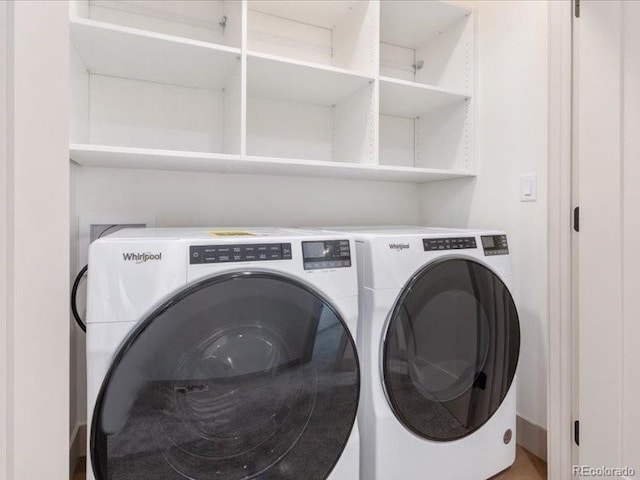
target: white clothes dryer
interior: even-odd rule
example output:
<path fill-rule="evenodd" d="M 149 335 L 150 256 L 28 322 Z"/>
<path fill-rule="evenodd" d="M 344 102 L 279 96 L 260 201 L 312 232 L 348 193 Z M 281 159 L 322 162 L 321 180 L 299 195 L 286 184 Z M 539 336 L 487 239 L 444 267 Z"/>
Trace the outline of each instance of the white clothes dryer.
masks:
<path fill-rule="evenodd" d="M 126 229 L 97 240 L 90 246 L 89 263 L 87 329 L 88 395 L 88 480 L 206 479 L 353 480 L 359 476 L 359 437 L 356 422 L 360 386 L 359 365 L 354 340 L 357 318 L 357 281 L 353 240 L 347 234 L 299 233 L 290 229 L 251 228 L 231 231 L 218 229 Z"/>
<path fill-rule="evenodd" d="M 360 288 L 360 311 L 358 345 L 362 362 L 363 395 L 358 420 L 361 437 L 361 480 L 421 479 L 426 480 L 485 480 L 511 465 L 515 458 L 516 397 L 515 378 L 520 346 L 519 318 L 511 292 L 511 266 L 507 237 L 504 232 L 494 231 L 400 227 L 340 229 L 355 237 Z"/>

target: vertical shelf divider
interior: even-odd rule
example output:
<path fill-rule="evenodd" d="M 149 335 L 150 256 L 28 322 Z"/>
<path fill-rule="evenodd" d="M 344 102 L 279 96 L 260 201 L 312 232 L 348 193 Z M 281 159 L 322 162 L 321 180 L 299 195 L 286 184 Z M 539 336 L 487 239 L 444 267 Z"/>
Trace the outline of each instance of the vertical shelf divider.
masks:
<path fill-rule="evenodd" d="M 372 120 L 373 124 L 372 133 L 373 138 L 372 151 L 372 163 L 377 166 L 380 165 L 379 145 L 380 137 L 380 45 L 381 9 L 380 0 L 371 0 L 371 8 L 374 9 L 374 20 L 371 34 L 371 45 L 373 61 L 374 75 L 374 86 L 373 118 Z"/>
<path fill-rule="evenodd" d="M 240 138 L 241 143 L 240 150 L 240 159 L 243 160 L 247 154 L 247 62 L 248 40 L 248 0 L 241 0 L 242 4 L 241 11 L 241 93 Z"/>

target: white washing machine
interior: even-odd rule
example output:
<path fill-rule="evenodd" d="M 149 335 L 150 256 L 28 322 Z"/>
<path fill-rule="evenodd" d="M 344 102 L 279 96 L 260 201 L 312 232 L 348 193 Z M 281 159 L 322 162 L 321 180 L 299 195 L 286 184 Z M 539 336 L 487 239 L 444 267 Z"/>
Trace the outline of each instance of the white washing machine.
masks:
<path fill-rule="evenodd" d="M 87 330 L 89 457 L 88 480 L 206 479 L 353 480 L 359 476 L 359 439 L 356 421 L 360 384 L 359 368 L 354 339 L 357 321 L 358 293 L 353 240 L 347 234 L 297 233 L 292 230 L 256 228 L 231 231 L 216 229 L 155 229 L 123 230 L 96 241 L 90 246 L 89 263 Z"/>
<path fill-rule="evenodd" d="M 504 232 L 403 227 L 385 228 L 345 229 L 356 241 L 360 287 L 360 320 L 358 346 L 361 355 L 363 394 L 358 420 L 361 437 L 361 480 L 419 479 L 424 480 L 484 480 L 510 466 L 515 458 L 516 395 L 515 378 L 520 346 L 519 319 L 510 289 L 512 277 L 507 236 Z"/>

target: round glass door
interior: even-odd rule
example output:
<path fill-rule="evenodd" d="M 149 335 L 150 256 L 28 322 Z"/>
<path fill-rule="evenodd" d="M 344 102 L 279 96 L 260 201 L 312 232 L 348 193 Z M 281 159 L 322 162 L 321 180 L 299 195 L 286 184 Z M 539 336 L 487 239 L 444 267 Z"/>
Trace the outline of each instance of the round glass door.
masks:
<path fill-rule="evenodd" d="M 429 440 L 446 441 L 461 438 L 477 430 L 496 412 L 509 390 L 515 374 L 519 354 L 520 334 L 518 317 L 514 302 L 507 288 L 497 275 L 479 263 L 468 259 L 454 258 L 432 263 L 416 274 L 403 291 L 392 312 L 383 349 L 383 367 L 384 383 L 388 399 L 397 418 L 410 430 L 421 437 Z"/>
<path fill-rule="evenodd" d="M 359 372 L 355 346 L 349 331 L 337 312 L 319 295 L 301 283 L 283 276 L 261 273 L 235 273 L 212 278 L 187 288 L 147 317 L 123 343 L 104 381 L 95 406 L 91 435 L 91 453 L 93 469 L 97 480 L 182 479 L 215 479 L 224 480 L 255 479 L 325 479 L 336 464 L 350 435 L 355 420 L 359 394 Z"/>

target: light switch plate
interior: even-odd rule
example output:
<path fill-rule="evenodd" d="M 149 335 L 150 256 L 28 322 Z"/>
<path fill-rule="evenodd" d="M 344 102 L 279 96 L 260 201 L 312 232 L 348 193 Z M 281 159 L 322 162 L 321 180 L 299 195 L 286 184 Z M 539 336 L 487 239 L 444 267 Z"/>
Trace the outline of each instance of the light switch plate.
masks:
<path fill-rule="evenodd" d="M 520 186 L 521 202 L 533 202 L 537 201 L 537 174 L 525 174 L 520 177 Z"/>

